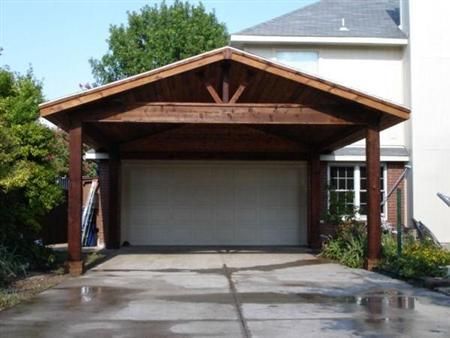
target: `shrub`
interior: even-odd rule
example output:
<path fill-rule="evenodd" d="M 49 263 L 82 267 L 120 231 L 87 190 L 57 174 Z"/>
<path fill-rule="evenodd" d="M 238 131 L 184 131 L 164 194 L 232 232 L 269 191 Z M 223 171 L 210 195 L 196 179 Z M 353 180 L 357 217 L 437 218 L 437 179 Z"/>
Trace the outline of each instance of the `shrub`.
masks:
<path fill-rule="evenodd" d="M 330 200 L 329 207 L 325 215 L 325 221 L 337 227 L 336 234 L 332 237 L 328 238 L 324 243 L 321 254 L 324 257 L 338 261 L 347 266 L 354 268 L 359 268 L 363 266 L 366 251 L 367 231 L 365 224 L 356 220 L 356 210 L 349 201 L 353 201 L 353 193 L 349 193 L 341 195 L 329 189 Z"/>
<path fill-rule="evenodd" d="M 10 252 L 6 246 L 0 245 L 0 287 L 5 286 L 8 282 L 17 277 L 21 275 L 24 275 L 29 265 L 23 259 L 23 258 L 17 255 L 13 252 Z"/>
<path fill-rule="evenodd" d="M 0 283 L 4 284 L 13 278 L 25 273 L 25 269 L 46 268 L 51 264 L 52 258 L 51 253 L 41 245 L 36 245 L 35 240 L 39 238 L 40 222 L 43 216 L 62 201 L 63 197 L 62 189 L 56 182 L 57 177 L 66 172 L 65 157 L 61 155 L 61 148 L 53 131 L 39 122 L 39 104 L 43 99 L 41 83 L 35 79 L 31 71 L 24 75 L 12 72 L 7 67 L 0 67 L 0 265 Z"/>
<path fill-rule="evenodd" d="M 402 278 L 408 279 L 426 277 L 441 277 L 445 275 L 443 267 L 450 264 L 450 252 L 437 246 L 433 243 L 429 241 L 420 242 L 412 238 L 406 238 L 403 248 L 401 257 L 397 255 L 397 248 L 395 239 L 389 235 L 385 235 L 383 239 L 383 258 L 381 266 L 382 269 L 395 274 Z"/>
<path fill-rule="evenodd" d="M 338 193 L 328 188 L 329 198 L 329 204 L 324 216 L 325 221 L 330 224 L 337 226 L 345 222 L 347 223 L 355 220 L 357 211 L 351 202 L 354 198 L 354 193 L 352 192 Z"/>
<path fill-rule="evenodd" d="M 329 239 L 324 244 L 321 254 L 324 257 L 331 259 L 336 260 L 345 265 L 354 268 L 359 268 L 363 267 L 366 248 L 367 237 L 366 232 L 366 227 L 363 223 L 352 220 L 348 220 L 338 226 L 337 235 Z"/>
<path fill-rule="evenodd" d="M 14 250 L 11 245 L 5 245 L 0 243 L 0 287 L 8 285 L 13 280 L 26 275 L 27 271 L 32 269 L 41 270 L 48 270 L 54 268 L 56 263 L 56 258 L 52 250 L 40 244 L 36 243 L 23 242 L 22 245 L 17 242 Z"/>

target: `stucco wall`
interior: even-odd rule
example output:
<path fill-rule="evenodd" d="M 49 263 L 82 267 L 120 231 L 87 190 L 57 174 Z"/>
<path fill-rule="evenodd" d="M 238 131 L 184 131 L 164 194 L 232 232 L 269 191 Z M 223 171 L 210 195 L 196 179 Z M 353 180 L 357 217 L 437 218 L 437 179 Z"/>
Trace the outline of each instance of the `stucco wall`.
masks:
<path fill-rule="evenodd" d="M 317 75 L 330 80 L 400 104 L 405 104 L 404 75 L 404 47 L 358 46 L 353 47 L 347 46 L 279 46 L 247 45 L 242 49 L 260 56 L 275 60 L 277 50 L 293 50 L 318 52 L 318 58 Z M 381 141 L 382 146 L 405 146 L 405 125 L 401 124 L 382 132 Z M 360 146 L 365 143 L 359 142 Z"/>
<path fill-rule="evenodd" d="M 450 48 L 450 22 L 448 16 L 450 12 L 450 0 L 433 0 L 431 7 L 429 1 L 411 0 L 410 5 L 411 53 L 411 79 L 412 83 L 411 94 L 413 130 L 412 134 L 413 186 L 413 199 L 414 217 L 423 221 L 436 235 L 440 241 L 450 242 L 450 208 L 435 196 L 438 191 L 450 196 Z"/>

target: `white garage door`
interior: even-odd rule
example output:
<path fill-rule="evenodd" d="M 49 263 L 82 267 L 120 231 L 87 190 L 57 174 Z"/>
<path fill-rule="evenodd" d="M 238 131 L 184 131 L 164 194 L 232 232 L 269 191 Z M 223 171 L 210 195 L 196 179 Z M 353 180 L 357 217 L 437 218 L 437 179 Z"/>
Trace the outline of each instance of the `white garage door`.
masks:
<path fill-rule="evenodd" d="M 126 161 L 122 162 L 122 241 L 128 241 L 134 245 L 306 245 L 306 167 L 303 163 L 195 162 Z"/>

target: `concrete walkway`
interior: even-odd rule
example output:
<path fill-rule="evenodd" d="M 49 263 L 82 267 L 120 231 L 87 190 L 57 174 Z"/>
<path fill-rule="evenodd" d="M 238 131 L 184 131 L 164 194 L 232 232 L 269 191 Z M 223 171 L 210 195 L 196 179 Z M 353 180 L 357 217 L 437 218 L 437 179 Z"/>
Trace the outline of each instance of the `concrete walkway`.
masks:
<path fill-rule="evenodd" d="M 450 297 L 413 287 L 402 282 L 361 270 L 350 269 L 318 260 L 310 254 L 298 252 L 224 252 L 200 251 L 185 253 L 149 253 L 144 251 L 122 250 L 116 256 L 79 278 L 73 278 L 25 303 L 0 313 L 0 337 L 350 337 L 448 337 L 450 330 Z"/>

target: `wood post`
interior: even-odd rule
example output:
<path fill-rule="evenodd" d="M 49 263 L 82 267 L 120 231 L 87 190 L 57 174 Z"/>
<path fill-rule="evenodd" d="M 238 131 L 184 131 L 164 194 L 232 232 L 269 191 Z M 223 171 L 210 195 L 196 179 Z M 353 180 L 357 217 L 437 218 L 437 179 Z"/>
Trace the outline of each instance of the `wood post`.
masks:
<path fill-rule="evenodd" d="M 229 76 L 230 68 L 231 64 L 227 61 L 223 61 L 225 62 L 222 65 L 222 102 L 224 103 L 228 103 L 229 101 L 230 96 L 229 85 Z"/>
<path fill-rule="evenodd" d="M 82 213 L 82 141 L 83 137 L 82 132 L 82 127 L 81 122 L 72 126 L 69 131 L 69 182 L 68 205 L 68 260 L 67 265 L 69 273 L 75 276 L 83 274 L 83 264 L 81 250 L 81 235 Z"/>
<path fill-rule="evenodd" d="M 378 126 L 368 126 L 366 137 L 366 160 L 367 182 L 367 191 L 368 195 L 367 208 L 368 250 L 367 254 L 366 267 L 369 270 L 373 270 L 379 263 L 381 256 L 381 213 L 380 172 L 380 134 Z"/>
<path fill-rule="evenodd" d="M 308 204 L 309 208 L 308 212 L 309 216 L 308 233 L 308 244 L 311 248 L 316 249 L 320 249 L 321 245 L 320 236 L 320 222 L 321 200 L 321 188 L 320 165 L 320 156 L 317 152 L 311 156 L 308 165 Z"/>

